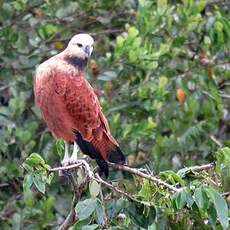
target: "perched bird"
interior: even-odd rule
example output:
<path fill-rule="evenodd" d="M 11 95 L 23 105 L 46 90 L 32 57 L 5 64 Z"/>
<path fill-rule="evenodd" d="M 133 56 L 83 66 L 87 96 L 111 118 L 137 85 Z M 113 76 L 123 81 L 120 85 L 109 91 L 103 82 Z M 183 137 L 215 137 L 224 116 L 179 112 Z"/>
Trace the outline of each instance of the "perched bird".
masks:
<path fill-rule="evenodd" d="M 78 146 L 83 153 L 96 160 L 102 172 L 108 177 L 108 165 L 106 161 L 123 164 L 125 162 L 125 158 L 116 141 L 111 134 L 107 121 L 102 112 L 98 99 L 91 86 L 83 76 L 83 74 L 87 66 L 88 60 L 92 52 L 94 40 L 89 34 L 78 34 L 73 37 L 64 51 L 52 57 L 38 66 L 34 78 L 34 90 L 35 100 L 47 125 L 51 131 L 55 139 L 64 139 L 65 143 L 65 153 L 62 162 L 63 167 L 77 162 L 77 156 Z M 74 143 L 74 149 L 71 157 L 68 156 L 69 143 Z"/>

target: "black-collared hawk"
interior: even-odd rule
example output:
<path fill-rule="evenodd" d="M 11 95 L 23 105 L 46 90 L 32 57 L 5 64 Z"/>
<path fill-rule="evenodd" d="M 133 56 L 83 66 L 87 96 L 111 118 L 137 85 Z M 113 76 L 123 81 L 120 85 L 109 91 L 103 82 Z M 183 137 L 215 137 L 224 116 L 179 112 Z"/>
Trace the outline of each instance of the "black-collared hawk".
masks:
<path fill-rule="evenodd" d="M 51 131 L 55 139 L 64 139 L 65 143 L 65 154 L 61 164 L 64 166 L 77 162 L 77 155 L 78 145 L 82 152 L 95 160 L 106 177 L 108 176 L 108 165 L 106 161 L 123 164 L 125 162 L 125 158 L 116 141 L 111 134 L 107 121 L 102 112 L 99 101 L 91 86 L 83 76 L 83 74 L 87 66 L 88 61 L 93 49 L 93 38 L 87 34 L 78 34 L 73 37 L 64 51 L 52 57 L 37 67 L 34 79 L 34 90 L 35 100 L 47 125 Z M 74 143 L 74 148 L 71 158 L 68 153 L 69 143 Z"/>

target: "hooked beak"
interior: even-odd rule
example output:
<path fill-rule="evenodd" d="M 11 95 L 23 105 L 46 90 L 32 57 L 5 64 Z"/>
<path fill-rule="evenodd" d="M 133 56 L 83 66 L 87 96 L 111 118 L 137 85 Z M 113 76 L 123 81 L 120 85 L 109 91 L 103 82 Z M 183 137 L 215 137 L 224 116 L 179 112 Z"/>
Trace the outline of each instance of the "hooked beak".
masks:
<path fill-rule="evenodd" d="M 90 46 L 86 46 L 84 50 L 85 52 L 88 56 L 89 57 L 91 53 L 90 50 Z"/>

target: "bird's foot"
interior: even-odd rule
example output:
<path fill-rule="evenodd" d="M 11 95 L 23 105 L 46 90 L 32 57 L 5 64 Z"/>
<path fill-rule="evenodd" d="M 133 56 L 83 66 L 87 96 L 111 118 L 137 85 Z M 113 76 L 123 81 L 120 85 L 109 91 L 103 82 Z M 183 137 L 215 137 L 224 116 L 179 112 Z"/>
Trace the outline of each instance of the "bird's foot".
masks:
<path fill-rule="evenodd" d="M 73 155 L 72 155 L 69 160 L 69 165 L 80 163 L 78 161 L 78 158 Z"/>
<path fill-rule="evenodd" d="M 81 160 L 81 158 L 77 158 L 72 155 L 70 158 L 64 159 L 61 161 L 61 167 L 65 167 L 76 164 L 81 163 L 82 158 Z M 74 170 L 74 168 L 70 169 L 62 170 L 59 171 L 59 176 L 61 176 L 70 175 Z"/>
<path fill-rule="evenodd" d="M 66 166 L 70 165 L 70 158 L 66 159 L 64 159 L 61 161 L 61 165 L 62 167 L 66 167 Z"/>
<path fill-rule="evenodd" d="M 68 169 L 64 170 L 60 170 L 59 172 L 59 176 L 67 176 L 71 174 L 74 170 L 75 169 Z M 72 165 L 72 164 L 70 160 L 70 158 L 66 159 L 63 159 L 61 162 L 61 167 L 66 167 L 67 166 Z"/>
<path fill-rule="evenodd" d="M 79 159 L 78 162 L 80 163 L 81 162 L 84 166 L 84 167 L 88 173 L 88 175 L 90 178 L 94 178 L 94 174 L 90 167 L 89 163 L 84 159 Z"/>

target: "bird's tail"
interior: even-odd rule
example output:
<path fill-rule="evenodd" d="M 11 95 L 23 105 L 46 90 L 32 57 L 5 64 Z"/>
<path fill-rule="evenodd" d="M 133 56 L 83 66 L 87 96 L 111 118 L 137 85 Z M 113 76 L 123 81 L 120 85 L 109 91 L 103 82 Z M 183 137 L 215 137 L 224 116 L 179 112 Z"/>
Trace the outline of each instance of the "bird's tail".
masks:
<path fill-rule="evenodd" d="M 121 164 L 125 164 L 125 157 L 119 146 L 114 146 L 114 148 L 110 149 L 108 153 L 107 154 L 107 159 L 109 162 Z"/>
<path fill-rule="evenodd" d="M 83 139 L 80 133 L 76 130 L 74 130 L 74 132 L 76 136 L 76 142 L 83 153 L 83 154 L 88 155 L 92 158 L 95 159 L 101 170 L 105 175 L 107 178 L 109 174 L 108 165 L 106 161 L 107 159 L 109 162 L 123 164 L 125 163 L 125 157 L 120 148 L 110 141 L 110 140 L 105 133 L 100 141 L 96 139 L 91 142 L 89 142 Z"/>

